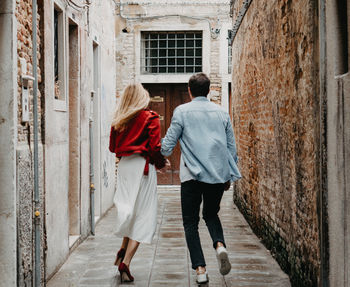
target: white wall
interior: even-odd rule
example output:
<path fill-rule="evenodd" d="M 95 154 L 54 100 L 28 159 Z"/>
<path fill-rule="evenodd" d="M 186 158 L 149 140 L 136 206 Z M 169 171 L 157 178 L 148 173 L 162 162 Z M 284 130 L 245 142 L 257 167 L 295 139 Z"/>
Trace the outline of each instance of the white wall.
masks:
<path fill-rule="evenodd" d="M 88 20 L 86 10 L 79 12 L 64 5 L 63 1 L 56 2 L 62 9 L 65 17 L 66 25 L 65 33 L 66 49 L 68 49 L 68 19 L 73 20 L 78 25 L 80 45 L 79 49 L 80 65 L 79 69 L 80 81 L 78 96 L 80 107 L 78 113 L 80 118 L 79 122 L 80 166 L 80 173 L 77 177 L 80 196 L 80 240 L 85 239 L 91 232 L 90 187 L 90 155 L 89 124 L 91 93 L 94 89 L 93 84 L 93 42 L 98 43 L 100 51 L 99 59 L 100 75 L 98 94 L 100 120 L 96 122 L 98 139 L 96 139 L 99 144 L 94 147 L 99 156 L 99 160 L 95 163 L 97 170 L 95 187 L 100 197 L 98 203 L 101 216 L 113 205 L 115 164 L 115 158 L 108 150 L 109 131 L 111 115 L 114 108 L 115 96 L 115 64 L 114 1 L 93 1 L 89 9 L 89 18 Z M 47 253 L 46 272 L 49 279 L 70 253 L 69 238 L 69 208 L 68 204 L 69 182 L 69 112 L 69 104 L 68 81 L 65 89 L 66 101 L 59 101 L 54 99 L 53 66 L 53 31 L 52 27 L 53 19 L 53 1 L 45 1 L 45 26 L 45 100 L 45 175 L 46 209 Z M 65 79 L 68 79 L 68 60 L 67 62 Z"/>
<path fill-rule="evenodd" d="M 17 267 L 16 240 L 17 236 L 16 227 L 16 159 L 17 131 L 17 115 L 16 111 L 17 103 L 17 82 L 16 77 L 17 73 L 16 34 L 16 23 L 14 13 L 15 5 L 15 1 L 9 0 L 2 0 L 0 3 L 0 85 L 0 147 L 0 181 L 1 183 L 0 192 L 0 270 L 1 286 L 17 286 Z"/>
<path fill-rule="evenodd" d="M 340 43 L 344 43 L 345 39 L 341 39 L 341 35 L 340 30 L 345 28 L 346 24 L 340 25 L 339 16 L 339 8 L 337 11 L 337 1 L 326 1 L 326 27 L 327 31 L 326 38 L 326 78 L 327 88 L 326 92 L 327 98 L 327 178 L 328 190 L 329 258 L 330 269 L 329 276 L 330 286 L 339 287 L 349 286 L 350 282 L 350 76 L 349 71 L 337 72 L 337 58 L 344 62 L 350 63 L 349 58 L 349 40 L 348 41 L 348 59 L 341 59 L 341 55 L 337 55 L 339 52 Z M 347 17 L 349 26 L 350 13 L 350 8 L 348 3 Z M 349 38 L 349 27 L 347 39 Z"/>

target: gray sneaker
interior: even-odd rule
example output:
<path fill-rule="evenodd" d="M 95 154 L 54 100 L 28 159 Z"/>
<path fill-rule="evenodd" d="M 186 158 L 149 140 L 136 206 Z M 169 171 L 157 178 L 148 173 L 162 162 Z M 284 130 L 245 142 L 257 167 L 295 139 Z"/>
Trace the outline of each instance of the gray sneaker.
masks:
<path fill-rule="evenodd" d="M 223 275 L 227 275 L 230 271 L 231 269 L 231 265 L 229 260 L 227 251 L 225 247 L 221 246 L 216 249 L 217 254 L 217 258 L 219 266 L 220 273 Z"/>

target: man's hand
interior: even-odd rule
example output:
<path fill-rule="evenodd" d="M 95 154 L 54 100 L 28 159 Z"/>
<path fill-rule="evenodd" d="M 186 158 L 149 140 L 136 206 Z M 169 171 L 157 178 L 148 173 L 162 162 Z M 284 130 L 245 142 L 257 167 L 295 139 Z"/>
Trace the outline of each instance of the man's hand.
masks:
<path fill-rule="evenodd" d="M 164 173 L 169 169 L 170 169 L 171 165 L 170 161 L 167 159 L 166 160 L 165 166 L 161 169 L 159 169 L 159 172 L 163 174 Z"/>

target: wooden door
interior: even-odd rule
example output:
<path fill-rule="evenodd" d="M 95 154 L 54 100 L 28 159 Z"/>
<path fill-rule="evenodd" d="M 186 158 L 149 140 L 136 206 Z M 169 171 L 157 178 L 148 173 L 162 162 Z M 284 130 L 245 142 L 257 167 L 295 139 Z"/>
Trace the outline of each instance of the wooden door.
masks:
<path fill-rule="evenodd" d="M 167 130 L 170 125 L 174 109 L 179 105 L 190 101 L 187 89 L 187 84 L 144 84 L 144 87 L 149 91 L 151 99 L 150 109 L 155 111 L 160 115 L 161 129 L 161 137 L 163 138 L 165 135 Z M 180 184 L 179 173 L 180 156 L 181 154 L 179 143 L 178 143 L 169 159 L 171 163 L 171 167 L 166 173 L 162 174 L 158 172 L 158 184 L 169 185 L 176 184 Z"/>

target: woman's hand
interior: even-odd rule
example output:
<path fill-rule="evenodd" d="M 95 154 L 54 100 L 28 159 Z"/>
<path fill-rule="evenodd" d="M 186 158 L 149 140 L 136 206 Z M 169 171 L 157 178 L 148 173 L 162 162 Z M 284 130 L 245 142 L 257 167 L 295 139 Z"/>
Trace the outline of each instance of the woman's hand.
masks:
<path fill-rule="evenodd" d="M 167 159 L 166 158 L 165 166 L 161 169 L 159 169 L 160 174 L 161 173 L 165 173 L 169 168 L 170 170 L 171 165 L 170 161 Z"/>

